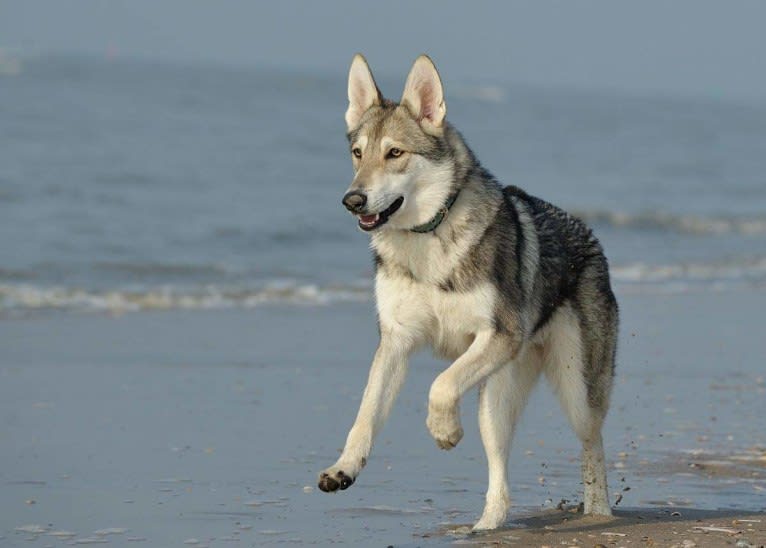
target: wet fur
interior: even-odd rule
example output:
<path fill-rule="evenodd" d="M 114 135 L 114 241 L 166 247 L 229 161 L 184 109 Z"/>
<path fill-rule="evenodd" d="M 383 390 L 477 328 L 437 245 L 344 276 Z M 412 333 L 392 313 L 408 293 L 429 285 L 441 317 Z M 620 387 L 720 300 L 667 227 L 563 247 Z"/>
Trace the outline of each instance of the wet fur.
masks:
<path fill-rule="evenodd" d="M 365 146 L 361 159 L 355 160 L 356 176 L 350 189 L 367 193 L 370 211 L 388 206 L 398 194 L 405 196 L 404 206 L 384 225 L 372 232 L 371 242 L 376 265 L 375 290 L 381 337 L 357 418 L 338 463 L 320 474 L 319 487 L 325 491 L 349 488 L 367 461 L 375 436 L 385 420 L 405 377 L 408 356 L 422 346 L 430 346 L 437 355 L 454 363 L 435 379 L 429 394 L 428 427 L 438 446 L 449 450 L 463 437 L 458 402 L 471 387 L 480 388 L 479 423 L 490 469 L 485 510 L 475 529 L 493 529 L 503 524 L 510 504 L 505 467 L 515 423 L 540 373 L 545 373 L 582 445 L 585 513 L 609 514 L 601 428 L 608 407 L 614 369 L 618 316 L 617 304 L 610 287 L 607 261 L 598 241 L 584 223 L 560 209 L 513 186 L 503 187 L 480 164 L 461 136 L 443 117 L 444 105 L 438 103 L 442 85 L 429 59 L 420 57 L 412 69 L 401 105 L 385 100 L 356 57 L 350 74 L 349 141 L 352 147 Z M 451 193 L 460 192 L 445 220 L 432 232 L 420 235 L 408 229 L 433 217 Z M 406 158 L 386 162 L 384 155 L 391 142 L 407 150 Z M 355 74 L 363 89 L 353 89 Z M 363 102 L 355 106 L 355 93 Z"/>

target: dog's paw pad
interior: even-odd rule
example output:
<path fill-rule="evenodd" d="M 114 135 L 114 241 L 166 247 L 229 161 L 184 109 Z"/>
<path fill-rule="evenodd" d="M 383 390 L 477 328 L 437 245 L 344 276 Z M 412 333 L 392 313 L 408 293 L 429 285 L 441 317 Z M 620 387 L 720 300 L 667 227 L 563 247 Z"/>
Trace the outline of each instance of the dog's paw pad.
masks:
<path fill-rule="evenodd" d="M 427 427 L 438 447 L 445 450 L 449 450 L 457 446 L 463 436 L 463 431 L 460 420 L 458 406 L 453 406 L 443 409 L 429 404 L 429 411 L 426 422 Z"/>
<path fill-rule="evenodd" d="M 443 437 L 435 438 L 435 442 L 440 449 L 446 450 L 450 450 L 457 446 L 463 436 L 462 429 L 452 432 Z"/>
<path fill-rule="evenodd" d="M 354 482 L 354 478 L 347 475 L 341 470 L 333 472 L 321 472 L 318 484 L 319 489 L 325 492 L 334 492 L 339 489 L 344 490 L 351 486 Z"/>
<path fill-rule="evenodd" d="M 437 439 L 435 440 L 437 447 L 443 450 L 450 450 L 457 446 L 459 440 L 441 439 Z"/>

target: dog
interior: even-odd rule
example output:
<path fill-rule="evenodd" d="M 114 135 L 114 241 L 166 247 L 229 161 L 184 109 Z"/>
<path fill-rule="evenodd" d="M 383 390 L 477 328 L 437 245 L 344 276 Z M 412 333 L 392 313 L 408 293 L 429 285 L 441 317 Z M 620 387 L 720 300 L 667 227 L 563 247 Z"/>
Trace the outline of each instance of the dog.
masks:
<path fill-rule="evenodd" d="M 360 229 L 370 234 L 375 266 L 375 292 L 380 338 L 358 413 L 338 462 L 319 474 L 318 487 L 327 493 L 347 489 L 355 482 L 404 382 L 410 353 L 429 345 L 438 356 L 452 362 L 435 380 L 429 390 L 427 428 L 441 450 L 456 447 L 463 435 L 459 407 L 461 398 L 474 387 L 479 387 L 479 427 L 488 462 L 488 485 L 484 510 L 473 530 L 492 530 L 505 523 L 510 506 L 507 478 L 507 461 L 515 424 L 541 372 L 546 376 L 582 445 L 583 508 L 586 514 L 611 515 L 601 432 L 613 383 L 618 325 L 618 304 L 611 289 L 607 260 L 595 235 L 581 220 L 515 186 L 503 186 L 480 164 L 458 131 L 447 122 L 442 81 L 431 59 L 423 54 L 413 63 L 399 104 L 382 97 L 364 56 L 357 54 L 351 64 L 348 82 L 349 105 L 345 117 L 355 176 L 341 203 L 356 217 Z"/>

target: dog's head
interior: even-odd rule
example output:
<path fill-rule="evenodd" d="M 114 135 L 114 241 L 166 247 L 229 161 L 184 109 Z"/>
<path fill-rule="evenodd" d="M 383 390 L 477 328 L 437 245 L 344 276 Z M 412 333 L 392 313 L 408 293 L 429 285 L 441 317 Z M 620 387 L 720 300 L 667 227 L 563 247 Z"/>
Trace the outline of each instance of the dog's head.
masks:
<path fill-rule="evenodd" d="M 422 55 L 414 63 L 407 79 L 401 100 L 398 104 L 382 98 L 365 58 L 357 53 L 351 64 L 348 85 L 349 106 L 345 116 L 355 177 L 343 199 L 344 206 L 358 218 L 359 227 L 366 231 L 381 229 L 409 229 L 429 221 L 442 208 L 450 193 L 453 171 L 449 148 L 444 137 L 446 108 L 441 81 L 438 72 L 429 57 Z"/>

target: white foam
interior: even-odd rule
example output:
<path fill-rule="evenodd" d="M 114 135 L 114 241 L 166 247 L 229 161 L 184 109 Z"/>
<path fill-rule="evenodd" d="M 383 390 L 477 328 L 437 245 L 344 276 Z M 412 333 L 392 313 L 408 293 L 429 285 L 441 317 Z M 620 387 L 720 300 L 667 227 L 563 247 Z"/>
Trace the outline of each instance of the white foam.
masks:
<path fill-rule="evenodd" d="M 279 280 L 264 286 L 248 288 L 213 285 L 185 287 L 167 286 L 159 287 L 101 290 L 55 286 L 49 287 L 26 284 L 0 284 L 0 313 L 17 310 L 75 310 L 120 313 L 150 310 L 190 310 L 252 308 L 273 303 L 297 305 L 324 305 L 341 302 L 358 302 L 372 300 L 372 279 L 345 284 L 325 285 L 299 283 L 289 280 Z M 766 257 L 727 262 L 694 262 L 671 264 L 656 264 L 640 262 L 611 266 L 612 280 L 619 290 L 642 292 L 681 293 L 700 288 L 717 291 L 741 288 L 766 288 Z"/>
<path fill-rule="evenodd" d="M 32 524 L 20 526 L 15 528 L 15 531 L 19 532 L 35 534 L 40 534 L 45 533 L 48 529 L 45 527 L 38 524 Z"/>
<path fill-rule="evenodd" d="M 119 535 L 123 534 L 129 530 L 125 528 L 117 528 L 113 527 L 111 528 L 106 528 L 97 530 L 93 532 L 94 535 L 99 536 L 115 535 Z"/>
<path fill-rule="evenodd" d="M 208 285 L 203 287 L 183 288 L 167 286 L 159 288 L 138 289 L 90 290 L 82 288 L 42 287 L 26 284 L 0 284 L 0 310 L 39 309 L 91 310 L 118 313 L 145 310 L 250 308 L 270 303 L 305 304 L 316 305 L 334 302 L 367 300 L 371 295 L 371 284 L 321 287 L 314 284 L 277 283 L 269 286 L 255 289 L 243 289 Z"/>
<path fill-rule="evenodd" d="M 693 283 L 706 282 L 716 283 L 735 282 L 757 282 L 766 283 L 766 258 L 753 258 L 755 259 L 735 262 L 694 262 L 674 264 L 658 264 L 636 263 L 620 266 L 615 266 L 611 268 L 612 277 L 616 282 L 633 283 L 689 282 Z"/>
<path fill-rule="evenodd" d="M 574 211 L 575 215 L 590 224 L 603 224 L 621 228 L 655 230 L 662 230 L 686 234 L 705 235 L 738 234 L 749 236 L 766 234 L 766 217 L 760 216 L 705 216 L 656 212 L 647 212 L 631 213 L 600 210 L 594 211 Z"/>
<path fill-rule="evenodd" d="M 66 540 L 76 537 L 78 533 L 67 531 L 62 530 L 60 531 L 54 531 L 46 533 L 49 536 L 51 536 Z"/>

